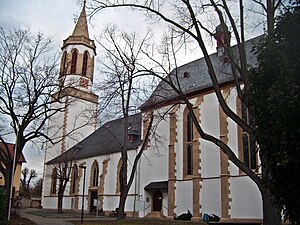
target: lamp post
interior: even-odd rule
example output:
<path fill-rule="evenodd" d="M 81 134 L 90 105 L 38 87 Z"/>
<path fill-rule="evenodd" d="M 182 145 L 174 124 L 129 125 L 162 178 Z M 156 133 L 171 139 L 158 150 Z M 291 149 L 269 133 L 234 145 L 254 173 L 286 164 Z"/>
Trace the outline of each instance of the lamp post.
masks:
<path fill-rule="evenodd" d="M 86 165 L 83 164 L 78 167 L 82 169 L 83 169 L 84 173 L 83 184 L 82 201 L 81 217 L 81 223 L 83 223 L 83 219 L 84 205 L 84 200 L 85 184 L 86 169 Z"/>

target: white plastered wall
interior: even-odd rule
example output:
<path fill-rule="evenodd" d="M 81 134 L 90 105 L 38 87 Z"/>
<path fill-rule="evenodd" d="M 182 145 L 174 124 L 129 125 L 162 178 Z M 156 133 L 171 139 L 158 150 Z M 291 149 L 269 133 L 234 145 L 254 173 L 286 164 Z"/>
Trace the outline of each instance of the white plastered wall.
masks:
<path fill-rule="evenodd" d="M 152 193 L 143 189 L 151 182 L 168 180 L 168 165 L 169 125 L 170 121 L 168 117 L 159 123 L 156 131 L 158 137 L 162 137 L 159 141 L 151 140 L 150 146 L 143 154 L 138 167 L 136 180 L 131 187 L 130 194 L 138 194 L 135 199 L 133 195 L 128 197 L 125 210 L 128 211 L 138 210 L 141 217 L 152 211 L 151 210 Z M 200 140 L 201 156 L 201 176 L 203 180 L 201 184 L 200 196 L 201 212 L 220 215 L 221 213 L 221 193 L 220 170 L 220 151 L 218 147 L 207 141 Z M 231 218 L 262 218 L 261 197 L 256 185 L 247 176 L 238 177 L 239 173 L 238 169 L 230 162 L 230 197 L 232 200 L 230 204 L 230 214 Z M 183 165 L 182 166 L 183 158 L 182 150 L 183 146 L 182 139 L 183 116 L 184 105 L 181 105 L 177 112 L 177 143 L 175 144 L 176 158 L 176 170 L 175 213 L 179 215 L 187 211 L 192 209 L 193 198 L 192 193 L 192 183 L 190 180 L 184 181 L 182 173 Z M 109 157 L 108 170 L 105 179 L 104 193 L 108 195 L 104 197 L 104 211 L 109 211 L 113 210 L 118 206 L 119 196 L 115 195 L 117 174 L 117 168 L 120 157 L 120 153 L 116 153 L 106 156 L 100 156 L 85 160 L 87 164 L 86 186 L 85 191 L 87 195 L 90 175 L 90 169 L 94 160 L 97 159 L 99 166 L 99 174 L 102 174 L 102 162 Z M 219 116 L 219 105 L 214 93 L 205 96 L 201 105 L 200 104 L 201 125 L 206 132 L 219 138 L 220 133 Z M 238 153 L 237 144 L 237 125 L 228 118 L 228 144 L 236 154 Z M 229 105 L 235 112 L 236 108 L 236 92 L 232 89 L 228 98 Z M 167 216 L 168 198 L 167 193 L 163 192 L 163 213 Z M 136 150 L 128 151 L 130 169 L 136 154 Z M 66 199 L 66 206 L 71 205 L 70 200 Z M 81 179 L 79 193 L 82 191 L 82 181 Z M 81 197 L 78 204 L 81 208 Z M 85 209 L 88 208 L 86 200 Z M 48 204 L 57 205 L 52 202 Z M 161 109 L 161 113 L 166 109 Z M 148 197 L 149 201 L 145 201 Z"/>
<path fill-rule="evenodd" d="M 68 108 L 68 112 L 66 122 L 67 129 L 66 130 L 67 134 L 70 133 L 70 134 L 67 138 L 66 136 L 65 145 L 65 150 L 69 149 L 76 144 L 95 131 L 95 124 L 96 120 L 95 115 L 97 107 L 97 103 L 88 102 L 84 100 L 78 99 L 74 100 L 72 97 L 71 102 L 71 103 Z"/>

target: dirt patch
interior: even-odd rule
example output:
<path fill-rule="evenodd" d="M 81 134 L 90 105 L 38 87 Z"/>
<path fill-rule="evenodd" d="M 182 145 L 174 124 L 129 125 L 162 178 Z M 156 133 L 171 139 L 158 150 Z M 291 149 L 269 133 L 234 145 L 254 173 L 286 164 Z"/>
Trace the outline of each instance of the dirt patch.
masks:
<path fill-rule="evenodd" d="M 18 215 L 13 215 L 11 218 L 10 222 L 6 224 L 9 225 L 36 225 L 35 223 L 30 220 L 26 218 L 23 218 Z"/>

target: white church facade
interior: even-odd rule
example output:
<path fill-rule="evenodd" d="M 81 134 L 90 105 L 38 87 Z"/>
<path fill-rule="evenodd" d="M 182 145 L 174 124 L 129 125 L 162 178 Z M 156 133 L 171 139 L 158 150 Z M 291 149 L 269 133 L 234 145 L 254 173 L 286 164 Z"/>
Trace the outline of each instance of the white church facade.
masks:
<path fill-rule="evenodd" d="M 129 129 L 130 140 L 128 146 L 128 169 L 131 171 L 133 161 L 141 145 L 148 122 L 147 116 L 150 111 L 154 113 L 155 122 L 159 121 L 155 132 L 159 140 L 151 140 L 139 162 L 134 182 L 129 192 L 125 208 L 126 216 L 153 217 L 165 217 L 171 219 L 189 210 L 192 214 L 195 221 L 201 220 L 204 214 L 215 214 L 225 220 L 261 221 L 262 217 L 262 200 L 259 190 L 252 180 L 236 167 L 220 149 L 212 143 L 202 139 L 192 123 L 186 106 L 176 99 L 176 94 L 162 87 L 162 82 L 146 102 L 140 108 L 142 112 L 129 116 Z M 62 48 L 63 54 L 60 79 L 66 84 L 71 84 L 65 92 L 66 98 L 75 99 L 60 116 L 52 118 L 49 122 L 50 133 L 53 125 L 58 124 L 63 127 L 56 136 L 64 136 L 75 127 L 78 127 L 75 138 L 67 138 L 62 142 L 47 149 L 45 159 L 43 193 L 42 204 L 43 208 L 57 208 L 57 178 L 55 172 L 55 166 L 67 159 L 73 162 L 70 181 L 67 185 L 63 201 L 63 209 L 81 210 L 83 190 L 85 188 L 84 199 L 84 210 L 89 211 L 98 210 L 108 215 L 118 207 L 120 190 L 119 175 L 121 165 L 120 154 L 124 131 L 124 119 L 117 119 L 106 123 L 96 130 L 94 116 L 98 106 L 98 97 L 92 91 L 94 60 L 96 49 L 93 41 L 89 37 L 84 7 L 73 32 L 69 38 L 65 40 Z M 202 58 L 181 66 L 176 70 L 184 91 L 193 104 L 193 109 L 199 122 L 205 131 L 214 136 L 219 138 L 233 149 L 237 157 L 250 166 L 254 171 L 259 172 L 259 160 L 251 138 L 244 132 L 222 111 L 217 98 L 213 90 L 204 59 Z M 231 109 L 238 114 L 245 117 L 245 111 L 238 100 L 230 72 L 230 64 L 216 54 L 210 55 L 217 72 L 223 95 Z M 250 49 L 258 40 L 254 39 L 247 42 L 247 48 L 250 62 L 254 60 L 251 56 Z M 84 164 L 86 169 L 81 168 Z M 84 172 L 86 178 L 84 182 Z"/>

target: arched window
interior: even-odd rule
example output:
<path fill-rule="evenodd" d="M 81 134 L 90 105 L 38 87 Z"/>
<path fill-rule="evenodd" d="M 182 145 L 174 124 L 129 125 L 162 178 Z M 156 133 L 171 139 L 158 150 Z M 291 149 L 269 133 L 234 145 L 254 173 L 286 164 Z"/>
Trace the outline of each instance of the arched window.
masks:
<path fill-rule="evenodd" d="M 184 176 L 191 175 L 192 175 L 193 171 L 193 137 L 193 122 L 189 112 L 186 108 L 184 112 L 183 131 L 184 131 L 183 134 L 184 134 L 183 139 L 184 143 L 183 162 L 183 170 Z"/>
<path fill-rule="evenodd" d="M 239 145 L 239 158 L 243 161 L 245 165 L 251 169 L 255 170 L 258 168 L 256 142 L 253 136 L 249 135 L 245 130 L 240 127 L 238 127 L 239 139 L 238 137 Z M 251 124 L 253 121 L 253 119 L 246 106 L 238 99 L 237 104 L 237 109 L 238 113 L 240 116 L 247 124 Z"/>
<path fill-rule="evenodd" d="M 78 168 L 76 164 L 74 164 L 72 171 L 70 189 L 70 193 L 72 194 L 76 193 L 76 187 L 78 179 Z"/>
<path fill-rule="evenodd" d="M 77 50 L 74 50 L 72 54 L 71 68 L 71 72 L 72 74 L 76 73 L 77 59 Z"/>
<path fill-rule="evenodd" d="M 67 62 L 67 54 L 66 50 L 63 54 L 61 64 L 60 77 L 66 74 L 67 68 L 67 64 L 66 66 Z"/>
<path fill-rule="evenodd" d="M 99 174 L 99 167 L 97 161 L 94 161 L 94 162 L 91 169 L 92 170 L 91 173 L 91 185 L 92 187 L 96 187 L 98 186 Z"/>
<path fill-rule="evenodd" d="M 116 194 L 119 194 L 120 192 L 120 185 L 121 187 L 120 182 L 120 176 L 122 165 L 122 159 L 120 159 L 117 166 L 117 170 L 116 185 Z"/>
<path fill-rule="evenodd" d="M 250 135 L 246 132 L 243 129 L 242 131 L 243 150 L 244 160 L 244 164 L 247 166 L 251 169 L 255 169 L 257 168 L 256 151 L 256 145 L 254 137 Z M 247 108 L 244 104 L 241 104 L 242 111 L 242 119 L 248 123 L 246 124 L 251 124 L 251 123 L 253 119 L 249 112 Z"/>
<path fill-rule="evenodd" d="M 55 167 L 52 172 L 51 179 L 51 188 L 50 193 L 52 194 L 56 194 L 57 182 L 57 171 Z"/>
<path fill-rule="evenodd" d="M 88 59 L 88 53 L 89 52 L 85 51 L 83 57 L 82 71 L 82 75 L 86 75 L 87 71 Z"/>

